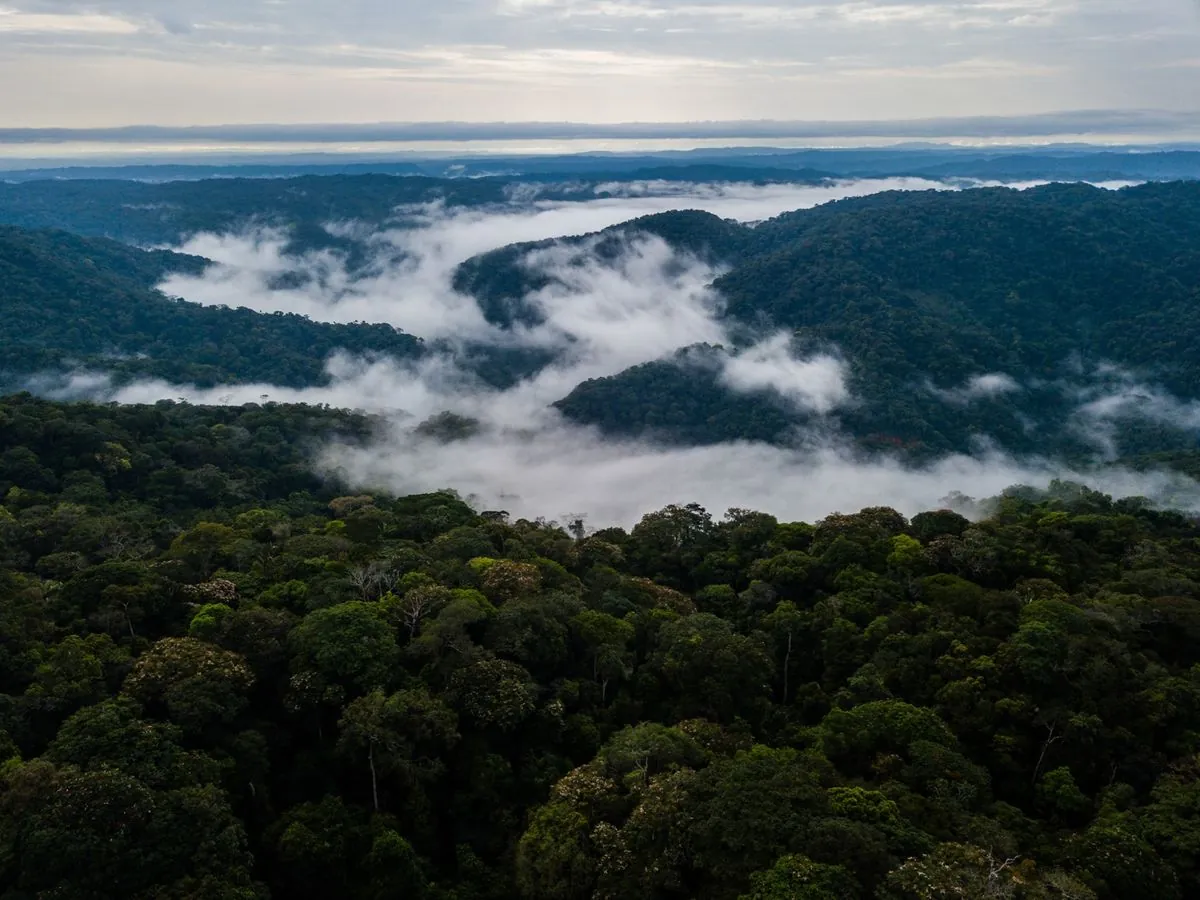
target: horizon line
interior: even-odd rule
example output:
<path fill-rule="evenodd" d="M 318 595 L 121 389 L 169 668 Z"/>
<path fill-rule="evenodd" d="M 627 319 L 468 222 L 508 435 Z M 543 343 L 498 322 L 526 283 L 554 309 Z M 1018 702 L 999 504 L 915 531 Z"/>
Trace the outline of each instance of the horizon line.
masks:
<path fill-rule="evenodd" d="M 468 122 L 257 123 L 178 126 L 143 124 L 97 127 L 0 127 L 0 143 L 26 144 L 71 142 L 124 143 L 152 140 L 223 140 L 243 142 L 307 141 L 312 143 L 361 142 L 401 142 L 605 139 L 707 139 L 720 138 L 794 139 L 813 138 L 979 138 L 1156 133 L 1161 134 L 1200 133 L 1200 111 L 1128 109 L 1124 110 L 1077 110 L 1021 115 L 955 116 L 896 119 L 810 120 L 753 119 L 670 122 L 591 123 L 566 121 Z"/>

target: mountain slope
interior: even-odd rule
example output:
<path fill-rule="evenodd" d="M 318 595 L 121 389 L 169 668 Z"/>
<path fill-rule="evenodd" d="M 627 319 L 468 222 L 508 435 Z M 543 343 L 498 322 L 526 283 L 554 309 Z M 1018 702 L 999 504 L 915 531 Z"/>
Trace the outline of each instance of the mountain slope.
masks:
<path fill-rule="evenodd" d="M 540 313 L 524 301 L 529 293 L 547 288 L 552 282 L 552 276 L 543 270 L 529 267 L 526 262 L 530 254 L 560 248 L 581 252 L 578 262 L 597 260 L 604 262 L 614 260 L 625 251 L 631 238 L 648 235 L 662 239 L 676 249 L 711 263 L 724 263 L 740 257 L 750 238 L 750 230 L 736 222 L 700 210 L 684 210 L 651 214 L 593 233 L 565 238 L 514 244 L 474 257 L 458 267 L 453 280 L 454 290 L 474 296 L 489 321 L 499 325 L 536 324 L 541 320 Z"/>
<path fill-rule="evenodd" d="M 791 441 L 796 426 L 837 426 L 861 444 L 931 455 L 972 449 L 986 438 L 1017 452 L 1086 454 L 1098 447 L 1131 455 L 1194 448 L 1200 364 L 1192 350 L 1200 341 L 1200 183 L 1149 184 L 1112 193 L 1084 185 L 1053 185 L 1026 191 L 1003 189 L 887 193 L 836 202 L 749 227 L 694 210 L 647 216 L 589 236 L 502 248 L 460 266 L 454 287 L 476 297 L 494 324 L 538 322 L 539 310 L 522 300 L 549 277 L 524 264 L 530 253 L 561 250 L 566 263 L 616 260 L 636 234 L 649 234 L 728 272 L 717 280 L 734 346 L 687 353 L 581 384 L 556 404 L 571 419 L 621 434 L 651 434 L 691 444 L 739 439 Z M 297 387 L 324 383 L 323 361 L 335 350 L 406 357 L 422 352 L 421 342 L 386 325 L 323 325 L 300 317 L 211 308 L 166 299 L 152 288 L 169 268 L 197 271 L 205 261 L 57 233 L 0 228 L 0 343 L 9 387 L 31 372 L 83 367 L 204 385 L 258 381 Z M 758 337 L 782 330 L 795 335 L 795 353 L 836 353 L 844 357 L 851 397 L 826 418 L 796 409 L 770 390 L 733 394 L 721 378 L 724 363 Z M 481 350 L 471 365 L 486 381 L 502 386 L 546 364 L 551 356 Z M 341 211 L 355 208 L 358 187 L 339 199 L 337 186 L 312 178 L 315 187 L 295 207 L 307 216 L 329 199 Z M 1080 420 L 1080 410 L 1086 404 L 1107 404 L 1106 420 Z M 290 189 L 268 184 L 278 198 Z"/>
<path fill-rule="evenodd" d="M 327 247 L 355 250 L 354 242 L 328 234 L 324 227 L 330 223 L 353 222 L 375 227 L 402 224 L 414 208 L 433 203 L 450 208 L 510 203 L 533 185 L 537 199 L 580 202 L 610 195 L 612 182 L 664 181 L 685 182 L 817 183 L 827 178 L 826 173 L 800 169 L 714 165 L 641 167 L 632 170 L 603 168 L 612 162 L 601 160 L 576 176 L 564 174 L 446 178 L 407 174 L 310 175 L 287 178 L 215 178 L 155 183 L 121 180 L 43 180 L 0 184 L 0 223 L 24 227 L 61 229 L 88 236 L 112 238 L 136 244 L 177 244 L 200 232 L 236 232 L 263 226 L 289 229 L 296 249 Z"/>
<path fill-rule="evenodd" d="M 885 443 L 917 444 L 931 451 L 963 450 L 984 434 L 1023 450 L 1080 449 L 1079 436 L 1062 427 L 1080 401 L 1079 382 L 1121 381 L 1106 365 L 1123 366 L 1183 398 L 1200 398 L 1200 361 L 1192 351 L 1200 337 L 1200 184 L 1174 182 L 1110 192 L 1082 185 L 1054 185 L 1022 192 L 1005 189 L 881 194 L 790 214 L 750 231 L 731 271 L 715 283 L 727 300 L 726 316 L 740 322 L 795 332 L 806 347 L 837 347 L 850 364 L 850 387 L 859 402 L 838 415 L 843 424 L 858 438 L 877 433 Z M 631 434 L 653 427 L 688 405 L 678 391 L 702 390 L 696 386 L 664 391 L 666 361 L 582 385 L 558 405 L 570 417 Z M 1130 451 L 1173 443 L 1194 444 L 1189 430 L 1142 426 L 1121 433 Z M 971 378 L 1000 373 L 1014 380 L 1010 389 L 972 398 L 962 391 Z M 692 420 L 681 432 L 715 441 L 739 436 Z M 762 394 L 742 401 L 778 409 L 779 401 Z"/>
<path fill-rule="evenodd" d="M 39 181 L 17 184 L 0 184 L 0 222 L 24 227 L 61 229 L 89 236 L 108 237 L 136 244 L 178 243 L 197 232 L 239 231 L 253 225 L 297 228 L 296 240 L 304 246 L 333 243 L 322 227 L 327 223 L 349 221 L 379 224 L 393 219 L 399 206 L 440 202 L 450 206 L 502 202 L 505 198 L 503 181 L 372 175 L 342 176 L 307 176 L 284 179 L 233 178 L 153 184 L 111 180 L 83 181 Z"/>
<path fill-rule="evenodd" d="M 11 384 L 36 371 L 94 367 L 112 371 L 119 377 L 154 376 L 175 382 L 208 385 L 231 381 L 265 381 L 297 387 L 324 381 L 323 362 L 335 350 L 407 357 L 421 352 L 420 341 L 387 325 L 334 325 L 314 322 L 297 315 L 265 315 L 250 310 L 209 307 L 167 298 L 153 288 L 167 271 L 201 271 L 208 261 L 163 251 L 147 252 L 106 240 L 85 238 L 67 234 L 0 227 L 0 375 Z"/>

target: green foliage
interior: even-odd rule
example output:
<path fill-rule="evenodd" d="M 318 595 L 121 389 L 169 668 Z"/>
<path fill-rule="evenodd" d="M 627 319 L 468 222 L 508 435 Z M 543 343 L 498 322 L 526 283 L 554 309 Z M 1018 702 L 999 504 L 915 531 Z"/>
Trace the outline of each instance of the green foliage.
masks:
<path fill-rule="evenodd" d="M 554 524 L 479 514 L 448 492 L 396 499 L 310 478 L 291 444 L 306 433 L 355 434 L 367 424 L 352 415 L 282 406 L 240 409 L 58 405 L 21 397 L 0 403 L 0 867 L 0 894 L 13 897 L 247 898 L 580 898 L 1063 898 L 1188 897 L 1200 889 L 1200 767 L 1200 615 L 1191 594 L 1200 582 L 1200 530 L 1192 520 L 1067 485 L 1009 491 L 991 503 L 996 515 L 969 525 L 950 512 L 906 519 L 882 506 L 805 525 L 737 509 L 718 520 L 696 505 L 652 512 L 629 534 L 614 528 L 580 539 Z M 130 466 L 112 465 L 111 445 L 120 444 Z"/>
<path fill-rule="evenodd" d="M 86 771 L 32 764 L 6 773 L 5 835 L 8 866 L 4 877 L 10 887 L 36 895 L 73 897 L 100 896 L 144 897 L 201 895 L 242 900 L 264 897 L 266 893 L 252 881 L 245 833 L 222 790 L 209 785 L 155 791 L 134 775 L 105 768 Z"/>
<path fill-rule="evenodd" d="M 679 728 L 673 728 L 654 723 L 648 723 L 626 728 L 613 735 L 597 757 L 607 774 L 621 782 L 631 778 L 636 783 L 647 784 L 652 777 L 684 767 L 698 767 L 704 760 L 704 753 L 695 740 Z"/>
<path fill-rule="evenodd" d="M 199 730 L 210 724 L 231 722 L 246 705 L 246 694 L 254 680 L 254 673 L 239 655 L 191 638 L 163 638 L 139 657 L 124 685 L 124 692 L 152 708 L 161 707 L 169 719 L 188 730 Z"/>
<path fill-rule="evenodd" d="M 517 883 L 522 896 L 537 900 L 581 900 L 591 896 L 593 865 L 586 852 L 588 823 L 585 817 L 564 804 L 549 804 L 536 812 L 529 827 L 522 836 L 517 851 Z"/>
<path fill-rule="evenodd" d="M 348 756 L 369 760 L 373 775 L 397 772 L 408 782 L 434 777 L 441 771 L 440 759 L 458 740 L 457 717 L 446 703 L 430 695 L 425 688 L 417 688 L 387 696 L 381 691 L 375 691 L 350 703 L 346 708 L 339 723 L 339 749 Z"/>
<path fill-rule="evenodd" d="M 879 753 L 907 753 L 917 742 L 928 742 L 944 746 L 952 746 L 957 742 L 952 732 L 933 710 L 914 706 L 899 700 L 887 700 L 867 703 L 849 710 L 836 709 L 830 712 L 821 725 L 824 750 L 834 761 L 845 760 L 848 766 L 866 765 Z"/>
<path fill-rule="evenodd" d="M 700 613 L 664 625 L 659 634 L 659 649 L 648 662 L 648 670 L 659 677 L 661 702 L 679 718 L 706 716 L 725 722 L 731 722 L 740 708 L 745 708 L 768 693 L 771 673 L 770 661 L 759 640 L 736 633 L 729 623 L 710 614 Z"/>
<path fill-rule="evenodd" d="M 1200 367 L 1181 360 L 1177 348 L 1200 337 L 1194 302 L 1195 227 L 1200 219 L 1200 187 L 1192 181 L 1107 191 L 1081 184 L 1055 184 L 1024 191 L 1000 188 L 954 192 L 890 192 L 788 213 L 717 243 L 731 270 L 715 283 L 727 301 L 725 316 L 739 323 L 766 321 L 795 335 L 796 350 L 809 353 L 833 346 L 848 359 L 855 404 L 831 416 L 864 447 L 926 457 L 969 449 L 981 433 L 1014 452 L 1088 455 L 1092 449 L 1069 424 L 1076 400 L 1062 385 L 1081 377 L 1070 368 L 1072 358 L 1090 368 L 1105 361 L 1153 376 L 1179 397 L 1200 396 Z M 737 348 L 698 346 L 608 377 L 583 382 L 555 405 L 570 418 L 622 434 L 649 432 L 692 444 L 738 440 L 789 441 L 794 429 L 813 420 L 769 392 L 736 395 L 721 383 L 722 364 Z M 1128 422 L 1113 437 L 1124 453 L 1193 450 L 1194 441 L 1185 428 Z M 999 371 L 1015 379 L 1021 389 L 966 399 L 954 393 L 975 377 Z"/>
<path fill-rule="evenodd" d="M 999 858 L 991 851 L 970 845 L 944 844 L 925 857 L 908 861 L 889 876 L 885 890 L 880 896 L 886 900 L 938 900 L 951 897 L 972 900 L 991 900 L 995 898 L 1044 898 L 1061 897 L 1079 900 L 1095 900 L 1096 895 L 1082 883 L 1060 872 L 1038 873 L 1036 868 L 1013 858 Z"/>
<path fill-rule="evenodd" d="M 293 667 L 298 673 L 313 672 L 330 684 L 337 684 L 349 691 L 367 691 L 387 683 L 396 655 L 395 639 L 376 604 L 352 601 L 309 613 L 290 634 L 289 641 L 293 654 Z"/>
<path fill-rule="evenodd" d="M 495 659 L 485 659 L 455 671 L 450 686 L 450 694 L 466 716 L 478 727 L 493 727 L 503 730 L 511 730 L 532 713 L 536 704 L 538 689 L 526 670 L 514 663 Z"/>
<path fill-rule="evenodd" d="M 859 889 L 852 876 L 843 867 L 817 864 L 803 856 L 789 855 L 779 859 L 771 869 L 755 874 L 751 877 L 751 890 L 738 900 L 855 900 L 859 895 Z"/>
<path fill-rule="evenodd" d="M 212 641 L 221 631 L 223 625 L 234 612 L 229 606 L 219 604 L 206 604 L 197 611 L 189 624 L 188 629 L 189 636 L 202 641 Z"/>
<path fill-rule="evenodd" d="M 336 350 L 413 357 L 421 352 L 421 342 L 386 325 L 317 323 L 296 314 L 261 314 L 251 310 L 210 307 L 166 297 L 154 289 L 168 272 L 201 272 L 208 261 L 163 251 L 144 251 L 106 240 L 0 227 L 0 352 L 5 360 L 4 378 L 82 366 L 112 371 L 118 380 L 150 377 L 208 386 L 232 382 L 268 382 L 299 387 L 327 382 L 324 360 Z M 98 453 L 99 463 L 111 470 L 126 469 L 132 464 L 120 442 L 115 442 Z"/>

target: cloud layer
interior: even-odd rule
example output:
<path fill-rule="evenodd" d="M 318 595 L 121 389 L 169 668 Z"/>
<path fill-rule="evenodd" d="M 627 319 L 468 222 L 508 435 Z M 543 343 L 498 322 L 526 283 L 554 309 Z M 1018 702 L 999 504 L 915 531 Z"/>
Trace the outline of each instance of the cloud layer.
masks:
<path fill-rule="evenodd" d="M 769 512 L 787 520 L 814 520 L 830 513 L 886 504 L 908 515 L 941 506 L 952 491 L 983 499 L 1017 483 L 1044 486 L 1057 477 L 1080 481 L 1116 496 L 1147 496 L 1182 509 L 1200 510 L 1200 485 L 1178 474 L 1105 467 L 1076 470 L 1047 459 L 1017 460 L 995 449 L 973 456 L 955 455 L 915 468 L 887 455 L 862 456 L 830 440 L 811 450 L 744 443 L 688 448 L 606 438 L 593 429 L 572 425 L 539 402 L 570 380 L 562 372 L 513 392 L 490 392 L 464 378 L 460 370 L 440 359 L 412 368 L 340 358 L 329 364 L 335 379 L 330 386 L 299 391 L 267 385 L 249 385 L 205 391 L 150 381 L 115 390 L 102 378 L 78 376 L 57 384 L 43 383 L 43 391 L 62 396 L 90 396 L 126 402 L 150 402 L 167 397 L 201 403 L 305 402 L 357 407 L 388 414 L 387 430 L 368 446 L 327 446 L 313 464 L 357 487 L 403 494 L 450 488 L 457 491 L 481 509 L 503 509 L 520 516 L 553 518 L 583 512 L 592 526 L 633 524 L 645 513 L 672 503 L 699 502 L 713 511 L 742 506 Z M 426 418 L 446 410 L 481 419 L 482 429 L 466 439 L 445 443 L 416 429 Z"/>
<path fill-rule="evenodd" d="M 709 509 L 750 508 L 771 513 L 782 519 L 812 521 L 836 511 L 851 512 L 870 506 L 889 505 L 908 515 L 942 506 L 947 495 L 956 490 L 981 499 L 1018 483 L 1045 486 L 1055 478 L 1078 480 L 1117 496 L 1148 496 L 1185 508 L 1200 509 L 1200 487 L 1185 477 L 1163 473 L 1135 473 L 1117 468 L 1077 472 L 1049 461 L 1016 461 L 1002 454 L 946 457 L 927 467 L 911 468 L 890 457 L 858 458 L 845 449 L 830 445 L 815 451 L 798 451 L 758 444 L 730 444 L 699 448 L 665 448 L 639 442 L 610 442 L 588 430 L 561 426 L 539 429 L 534 437 L 495 432 L 448 445 L 416 439 L 406 430 L 391 435 L 385 448 L 330 448 L 321 462 L 355 484 L 405 493 L 442 487 L 453 487 L 484 508 L 504 509 L 516 515 L 554 517 L 585 510 L 592 525 L 633 525 L 643 514 L 671 503 L 699 502 Z"/>
<path fill-rule="evenodd" d="M 721 376 L 721 382 L 734 391 L 746 393 L 765 391 L 775 393 L 800 411 L 828 414 L 849 400 L 850 394 L 846 383 L 848 371 L 845 361 L 827 352 L 799 359 L 794 356 L 789 335 L 782 333 L 767 338 L 726 361 Z"/>
<path fill-rule="evenodd" d="M 264 122 L 495 121 L 566 121 L 857 120 L 1023 114 L 1092 109 L 1169 109 L 1195 112 L 1200 104 L 1191 88 L 1200 23 L 1196 4 L 1179 0 L 839 0 L 453 0 L 436 4 L 359 0 L 333 4 L 319 0 L 8 0 L 0 12 L 0 81 L 25 87 L 0 96 L 0 123 L 15 126 L 193 125 Z"/>

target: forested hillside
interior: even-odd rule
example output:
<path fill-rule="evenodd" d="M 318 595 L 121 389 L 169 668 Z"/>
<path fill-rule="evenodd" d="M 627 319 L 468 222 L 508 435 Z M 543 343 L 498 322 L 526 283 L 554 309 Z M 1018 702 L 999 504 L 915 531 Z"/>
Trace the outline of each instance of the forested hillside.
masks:
<path fill-rule="evenodd" d="M 645 236 L 660 238 L 678 251 L 713 264 L 730 264 L 746 255 L 753 239 L 751 230 L 735 221 L 725 220 L 707 212 L 685 210 L 651 214 L 591 234 L 509 245 L 467 260 L 456 269 L 453 284 L 454 290 L 474 296 L 489 321 L 501 326 L 536 324 L 542 320 L 539 310 L 528 302 L 528 295 L 544 289 L 554 281 L 554 275 L 529 266 L 526 261 L 531 254 L 554 247 L 589 248 L 586 259 L 612 262 L 628 251 L 630 240 Z"/>
<path fill-rule="evenodd" d="M 331 222 L 357 221 L 378 225 L 392 219 L 398 206 L 440 200 L 450 205 L 498 202 L 505 200 L 504 181 L 361 175 L 272 179 L 236 178 L 170 182 L 158 184 L 118 180 L 104 181 L 38 181 L 20 184 L 0 184 L 0 222 L 23 227 L 60 229 L 90 236 L 108 237 L 136 244 L 179 243 L 195 233 L 234 231 L 257 225 L 297 228 L 297 240 L 302 243 L 331 241 L 321 227 Z"/>
<path fill-rule="evenodd" d="M 815 184 L 831 176 L 808 168 L 774 168 L 767 165 L 653 165 L 648 159 L 633 167 L 617 167 L 616 160 L 594 160 L 570 177 L 558 173 L 459 178 L 364 173 L 309 175 L 287 178 L 228 177 L 151 183 L 127 180 L 41 180 L 0 184 L 0 223 L 31 228 L 53 228 L 140 244 L 180 243 L 196 233 L 236 231 L 265 226 L 291 229 L 294 248 L 335 247 L 348 250 L 352 246 L 323 230 L 326 224 L 351 222 L 375 226 L 404 223 L 412 205 L 439 203 L 448 208 L 477 207 L 505 203 L 535 187 L 533 195 L 543 200 L 584 201 L 609 195 L 618 181 L 717 182 Z M 502 162 L 488 166 L 492 172 L 506 169 Z"/>
<path fill-rule="evenodd" d="M 21 383 L 28 374 L 83 369 L 111 372 L 116 378 L 150 377 L 201 385 L 257 381 L 298 387 L 325 382 L 324 362 L 335 351 L 384 354 L 399 358 L 410 357 L 421 351 L 420 341 L 388 325 L 316 323 L 298 315 L 265 315 L 246 309 L 207 307 L 163 296 L 154 287 L 168 271 L 201 273 L 208 261 L 165 251 L 142 251 L 113 241 L 83 238 L 64 233 L 0 227 L 0 385 Z"/>
<path fill-rule="evenodd" d="M 698 239 L 720 247 L 732 270 L 716 282 L 731 321 L 795 331 L 799 351 L 837 348 L 851 365 L 851 389 L 861 403 L 838 416 L 856 437 L 941 452 L 966 449 L 974 436 L 987 435 L 1014 449 L 1079 452 L 1078 436 L 1063 429 L 1078 401 L 1078 388 L 1106 366 L 1117 365 L 1184 398 L 1200 397 L 1200 365 L 1188 349 L 1200 342 L 1200 245 L 1200 184 L 1172 183 L 1109 192 L 1083 185 L 1052 185 L 1020 192 L 1008 189 L 880 194 L 788 214 L 719 243 L 712 240 L 712 224 L 698 214 L 693 224 Z M 672 359 L 581 385 L 558 406 L 572 418 L 624 432 L 661 431 L 714 442 L 742 436 L 728 417 L 689 414 L 690 392 L 720 391 L 715 367 L 690 365 L 687 377 L 678 377 Z M 1128 451 L 1195 445 L 1193 433 L 1143 423 L 1122 433 Z M 1012 378 L 1012 390 L 966 403 L 946 402 L 973 377 L 994 373 Z M 764 394 L 751 415 L 764 423 L 785 418 L 778 401 Z M 486 286 L 503 282 L 500 275 L 474 272 L 472 278 Z M 725 404 L 745 404 L 746 399 L 728 395 Z"/>
<path fill-rule="evenodd" d="M 905 518 L 883 507 L 800 524 L 737 508 L 717 517 L 693 505 L 651 512 L 629 531 L 511 519 L 444 493 L 402 498 L 346 490 L 311 473 L 307 441 L 368 439 L 375 424 L 358 416 L 304 407 L 203 408 L 164 402 L 152 407 L 61 405 L 21 396 L 0 403 L 0 757 L 0 895 L 9 898 L 437 898 L 809 900 L 963 898 L 1187 898 L 1200 894 L 1200 601 L 1200 531 L 1194 521 L 1066 484 L 1008 491 L 977 524 L 947 510 Z"/>

